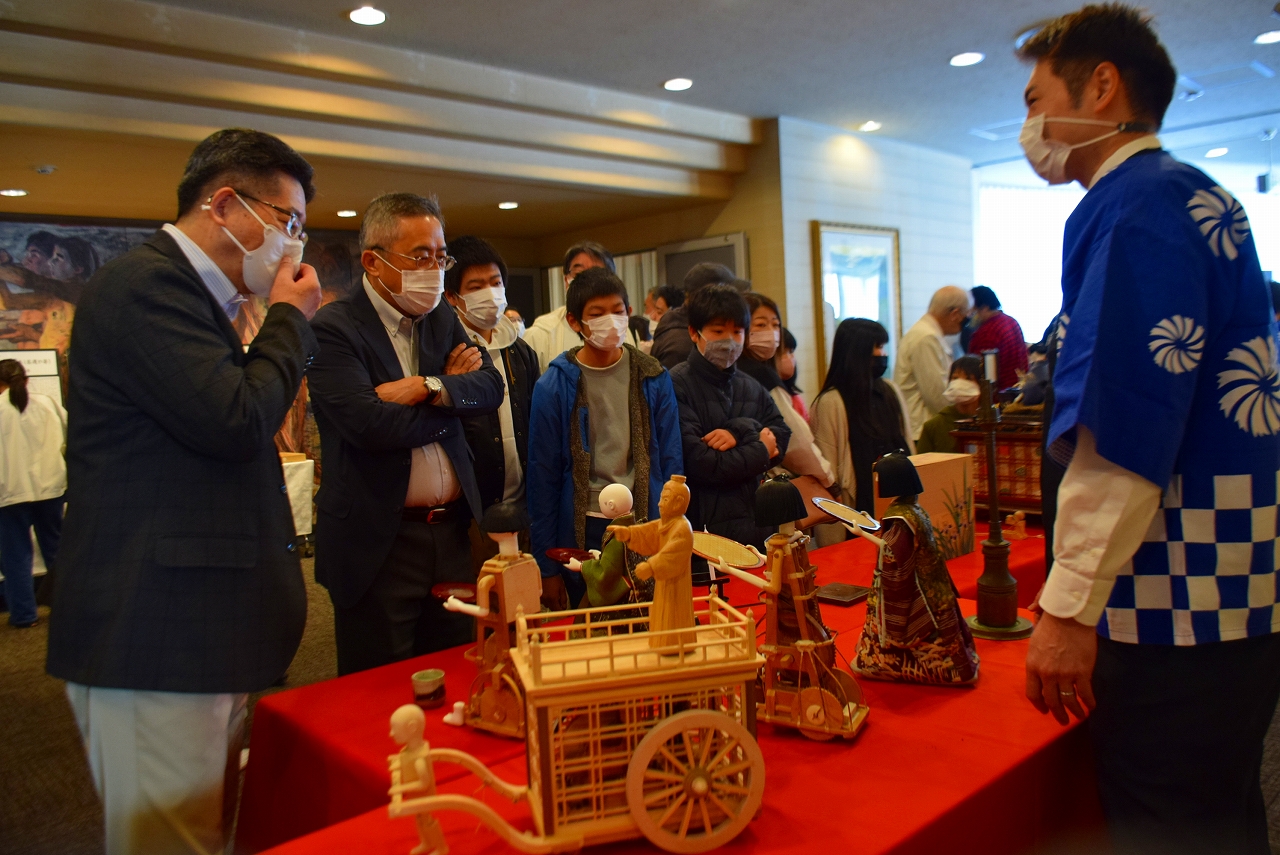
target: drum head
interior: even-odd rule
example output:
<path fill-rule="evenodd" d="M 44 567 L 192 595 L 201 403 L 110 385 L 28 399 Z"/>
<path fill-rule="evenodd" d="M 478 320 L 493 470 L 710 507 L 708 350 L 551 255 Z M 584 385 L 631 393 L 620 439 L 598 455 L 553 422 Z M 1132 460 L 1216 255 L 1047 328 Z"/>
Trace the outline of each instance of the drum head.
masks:
<path fill-rule="evenodd" d="M 740 569 L 755 569 L 765 565 L 764 557 L 735 541 L 725 537 L 705 532 L 694 532 L 693 533 L 693 549 L 694 553 L 710 562 L 714 567 L 722 558 L 727 565 Z"/>
<path fill-rule="evenodd" d="M 850 525 L 856 526 L 867 532 L 875 532 L 881 528 L 880 523 L 869 515 L 831 499 L 816 497 L 812 500 L 814 505 L 825 512 Z"/>

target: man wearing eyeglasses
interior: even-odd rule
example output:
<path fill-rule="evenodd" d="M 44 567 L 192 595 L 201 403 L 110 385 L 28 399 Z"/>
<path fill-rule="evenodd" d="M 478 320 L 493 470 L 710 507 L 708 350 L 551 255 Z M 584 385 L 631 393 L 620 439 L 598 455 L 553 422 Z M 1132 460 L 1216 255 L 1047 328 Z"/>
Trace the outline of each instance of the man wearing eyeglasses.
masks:
<path fill-rule="evenodd" d="M 441 211 L 435 200 L 405 192 L 379 196 L 367 208 L 360 232 L 363 287 L 318 311 L 312 325 L 322 350 L 308 374 L 325 464 L 317 500 L 316 579 L 327 588 L 334 606 L 339 673 L 344 675 L 463 643 L 472 637 L 471 618 L 444 610 L 430 590 L 441 583 L 474 582 L 468 533 L 470 521 L 482 514 L 481 499 L 460 418 L 494 413 L 504 398 L 503 380 L 486 351 L 473 346 L 452 307 L 442 300 L 444 272 L 456 263 L 447 254 Z"/>
<path fill-rule="evenodd" d="M 107 854 L 222 852 L 234 811 L 247 693 L 266 689 L 284 673 L 300 643 L 307 604 L 289 500 L 273 439 L 318 348 L 308 322 L 321 302 L 315 269 L 301 262 L 306 203 L 314 196 L 311 165 L 278 138 L 251 130 L 223 130 L 198 144 L 178 187 L 178 217 L 140 247 L 102 267 L 84 287 L 69 351 L 68 509 L 58 561 L 47 661 L 48 673 L 65 681 L 104 811 Z M 247 352 L 231 323 L 248 294 L 264 296 L 270 308 Z"/>

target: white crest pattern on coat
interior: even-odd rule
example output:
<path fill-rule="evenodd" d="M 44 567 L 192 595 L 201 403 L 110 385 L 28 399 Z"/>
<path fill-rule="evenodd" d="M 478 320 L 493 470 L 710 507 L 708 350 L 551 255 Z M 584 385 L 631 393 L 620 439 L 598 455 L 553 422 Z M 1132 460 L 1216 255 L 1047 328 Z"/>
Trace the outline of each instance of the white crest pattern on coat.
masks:
<path fill-rule="evenodd" d="M 1193 370 L 1200 362 L 1205 342 L 1204 328 L 1196 323 L 1193 319 L 1179 315 L 1175 315 L 1162 321 L 1150 330 L 1151 341 L 1148 346 L 1157 365 L 1173 374 L 1180 374 Z"/>
<path fill-rule="evenodd" d="M 1277 365 L 1277 347 L 1274 339 L 1269 336 L 1259 336 L 1228 352 L 1225 360 L 1244 367 L 1220 372 L 1218 376 L 1218 389 L 1230 386 L 1220 399 L 1220 407 L 1225 416 L 1232 418 L 1241 429 L 1256 437 L 1273 435 L 1280 431 L 1280 369 Z"/>
<path fill-rule="evenodd" d="M 1237 200 L 1227 191 L 1218 185 L 1208 190 L 1198 190 L 1187 204 L 1187 209 L 1203 235 L 1207 238 L 1209 247 L 1215 256 L 1225 256 L 1227 260 L 1235 260 L 1238 255 L 1238 248 L 1248 237 L 1250 228 L 1245 211 Z"/>

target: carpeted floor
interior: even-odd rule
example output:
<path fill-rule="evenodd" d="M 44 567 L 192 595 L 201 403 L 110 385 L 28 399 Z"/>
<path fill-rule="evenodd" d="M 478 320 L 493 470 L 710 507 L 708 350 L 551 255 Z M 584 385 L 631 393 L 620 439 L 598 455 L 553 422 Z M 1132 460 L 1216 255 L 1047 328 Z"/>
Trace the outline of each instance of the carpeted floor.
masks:
<path fill-rule="evenodd" d="M 41 624 L 29 630 L 15 630 L 0 616 L 0 855 L 103 855 L 102 814 L 62 682 L 44 673 L 47 609 L 40 608 Z M 308 583 L 308 620 L 301 645 L 289 669 L 285 685 L 250 697 L 249 728 L 252 724 L 252 704 L 262 695 L 335 677 L 337 673 L 333 636 L 332 606 L 324 589 L 314 583 L 312 561 L 304 558 L 303 571 Z"/>
<path fill-rule="evenodd" d="M 61 682 L 47 676 L 43 667 L 47 637 L 44 620 L 48 610 L 41 608 L 42 625 L 29 630 L 15 630 L 0 619 L 0 855 L 101 855 L 103 848 L 100 809 L 79 740 L 79 736 Z M 308 579 L 309 613 L 303 640 L 288 673 L 286 685 L 269 691 L 304 685 L 336 676 L 332 607 L 324 590 L 313 583 L 312 562 L 304 559 L 304 575 Z M 1280 714 L 1269 735 L 1262 776 L 1264 792 L 1268 794 L 1273 853 L 1280 855 Z M 250 722 L 252 726 L 252 704 L 264 692 L 251 698 Z"/>

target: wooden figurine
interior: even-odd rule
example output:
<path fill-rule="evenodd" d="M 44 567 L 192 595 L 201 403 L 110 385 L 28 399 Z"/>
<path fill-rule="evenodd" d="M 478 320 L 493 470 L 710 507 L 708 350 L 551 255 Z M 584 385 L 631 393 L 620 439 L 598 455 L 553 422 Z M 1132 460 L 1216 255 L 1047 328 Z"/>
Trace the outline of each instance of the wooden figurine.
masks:
<path fill-rule="evenodd" d="M 896 497 L 884 515 L 881 547 L 872 591 L 868 598 L 866 618 L 854 665 L 855 673 L 878 679 L 950 685 L 970 684 L 977 680 L 979 661 L 971 635 L 958 606 L 956 591 L 927 515 L 916 501 L 922 484 L 907 454 L 896 452 L 882 457 L 875 465 L 881 497 Z"/>
<path fill-rule="evenodd" d="M 652 601 L 655 583 L 653 579 L 641 580 L 636 574 L 640 558 L 617 538 L 611 526 L 604 536 L 601 549 L 593 559 L 580 561 L 572 557 L 567 564 L 570 570 L 581 573 L 586 584 L 586 593 L 578 608 L 591 608 Z M 630 490 L 622 484 L 611 484 L 600 491 L 599 502 L 601 513 L 616 526 L 632 526 L 636 522 L 632 510 L 634 500 Z"/>
<path fill-rule="evenodd" d="M 475 617 L 476 645 L 467 655 L 477 662 L 479 672 L 472 684 L 466 711 L 466 721 L 470 726 L 513 738 L 523 738 L 525 733 L 523 696 L 511 668 L 509 651 L 514 642 L 513 623 L 521 609 L 526 613 L 536 613 L 540 610 L 541 575 L 534 557 L 518 550 L 518 534 L 529 524 L 524 510 L 512 502 L 492 505 L 485 514 L 480 527 L 499 544 L 499 554 L 485 562 L 478 577 L 476 602 L 473 606 L 451 596 L 444 604 L 446 609 Z"/>
<path fill-rule="evenodd" d="M 424 738 L 425 718 L 423 711 L 416 704 L 408 704 L 398 708 L 391 717 L 391 738 L 404 748 L 388 759 L 392 785 L 387 794 L 393 797 L 411 793 L 415 796 L 436 796 L 436 785 L 430 747 Z M 411 850 L 411 855 L 447 855 L 449 848 L 438 821 L 431 813 L 417 813 L 415 818 L 421 844 Z"/>
<path fill-rule="evenodd" d="M 813 740 L 829 740 L 836 736 L 851 738 L 859 731 L 869 711 L 855 679 L 836 665 L 835 632 L 824 625 L 816 596 L 815 571 L 806 554 L 809 537 L 796 529 L 795 521 L 804 519 L 807 513 L 801 492 L 784 477 L 763 482 L 756 494 L 755 519 L 759 527 L 778 527 L 778 532 L 767 539 L 766 581 L 720 561 L 718 570 L 760 588 L 766 609 L 766 638 L 760 649 L 767 659 L 760 678 L 762 692 L 757 704 L 757 718 L 778 725 L 794 727 Z"/>
<path fill-rule="evenodd" d="M 692 529 L 684 514 L 688 509 L 690 494 L 683 475 L 672 475 L 663 488 L 659 501 L 660 520 L 629 526 L 611 526 L 607 529 L 620 541 L 639 553 L 650 557 L 636 566 L 636 575 L 640 580 L 654 579 L 653 601 L 650 612 L 651 647 L 665 647 L 677 644 L 679 638 L 693 639 L 689 633 L 676 634 L 669 632 L 694 626 L 691 562 L 693 547 Z"/>
<path fill-rule="evenodd" d="M 1010 529 L 1003 534 L 1008 540 L 1014 541 L 1027 539 L 1026 526 L 1026 514 L 1021 510 L 1006 516 L 1005 523 Z"/>

